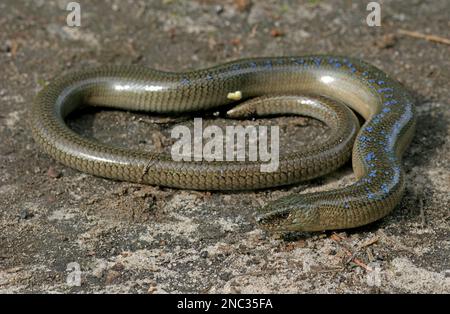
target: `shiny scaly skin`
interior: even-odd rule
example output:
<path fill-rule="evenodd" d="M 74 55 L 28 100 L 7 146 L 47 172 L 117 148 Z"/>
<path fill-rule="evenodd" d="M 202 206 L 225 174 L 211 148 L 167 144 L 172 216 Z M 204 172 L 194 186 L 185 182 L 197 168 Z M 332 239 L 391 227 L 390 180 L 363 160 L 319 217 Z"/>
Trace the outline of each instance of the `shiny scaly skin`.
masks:
<path fill-rule="evenodd" d="M 400 201 L 404 191 L 404 175 L 401 165 L 401 157 L 413 136 L 415 125 L 414 99 L 400 84 L 375 67 L 356 59 L 325 55 L 313 56 L 245 59 L 202 70 L 182 73 L 170 73 L 129 66 L 109 66 L 70 74 L 54 81 L 41 91 L 36 98 L 30 117 L 32 131 L 35 139 L 47 153 L 62 163 L 85 172 L 108 178 L 181 188 L 216 190 L 254 189 L 289 184 L 319 176 L 334 170 L 344 163 L 352 146 L 353 168 L 358 181 L 346 187 L 324 192 L 290 195 L 268 204 L 258 219 L 263 226 L 272 231 L 314 231 L 349 228 L 365 225 L 387 215 Z M 244 99 L 270 95 L 288 95 L 249 100 L 230 112 L 230 116 L 244 116 L 251 112 L 260 115 L 275 113 L 289 113 L 310 115 L 323 121 L 331 127 L 338 125 L 330 139 L 318 146 L 280 157 L 280 166 L 276 172 L 262 173 L 258 162 L 176 162 L 166 155 L 114 147 L 81 137 L 66 126 L 64 118 L 82 104 L 165 113 L 172 113 L 204 110 L 232 103 L 227 95 L 240 90 Z M 292 95 L 322 95 L 333 101 L 320 101 L 323 110 L 313 111 L 306 100 L 293 100 Z M 353 144 L 354 133 L 357 128 L 354 115 L 336 109 L 338 103 L 343 103 L 366 119 Z"/>

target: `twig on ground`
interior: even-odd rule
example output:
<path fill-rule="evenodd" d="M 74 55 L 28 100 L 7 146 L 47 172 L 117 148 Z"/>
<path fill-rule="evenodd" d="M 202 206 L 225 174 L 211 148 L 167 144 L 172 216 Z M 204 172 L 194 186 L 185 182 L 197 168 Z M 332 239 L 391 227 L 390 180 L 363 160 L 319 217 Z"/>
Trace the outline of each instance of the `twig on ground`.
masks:
<path fill-rule="evenodd" d="M 422 197 L 420 197 L 419 202 L 420 212 L 421 224 L 422 228 L 425 228 L 426 224 L 425 214 L 424 209 L 424 201 Z"/>
<path fill-rule="evenodd" d="M 362 244 L 360 245 L 359 249 L 363 249 L 362 248 L 370 246 L 374 244 L 379 241 L 379 236 L 376 236 L 368 240 Z"/>
<path fill-rule="evenodd" d="M 366 252 L 369 262 L 373 262 L 375 259 L 373 255 L 372 251 L 370 247 L 367 247 L 366 250 Z"/>
<path fill-rule="evenodd" d="M 396 240 L 394 236 L 388 236 L 383 230 L 379 229 L 377 232 L 383 240 L 383 241 L 392 245 L 398 249 L 406 250 L 407 251 L 411 253 L 416 254 L 416 253 L 413 248 L 411 248 L 407 246 L 400 242 L 401 241 Z"/>
<path fill-rule="evenodd" d="M 399 35 L 400 34 L 416 38 L 423 39 L 429 41 L 450 45 L 450 39 L 434 35 L 429 35 L 421 33 L 415 31 L 411 31 L 400 29 L 398 31 Z"/>
<path fill-rule="evenodd" d="M 349 258 L 347 262 L 346 263 L 350 262 L 351 261 L 360 267 L 370 272 L 374 270 L 373 269 L 364 263 L 355 256 L 357 252 L 353 253 L 350 250 L 340 243 L 340 242 L 342 239 L 340 236 L 335 233 L 333 235 L 332 233 L 331 239 L 335 241 L 343 250 L 345 253 Z"/>

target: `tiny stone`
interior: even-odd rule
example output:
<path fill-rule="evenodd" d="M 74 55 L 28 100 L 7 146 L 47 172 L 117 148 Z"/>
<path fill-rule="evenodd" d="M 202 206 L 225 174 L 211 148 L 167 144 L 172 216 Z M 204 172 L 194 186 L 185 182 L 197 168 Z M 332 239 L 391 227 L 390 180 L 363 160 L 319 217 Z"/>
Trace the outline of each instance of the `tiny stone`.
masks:
<path fill-rule="evenodd" d="M 120 271 L 124 270 L 125 267 L 124 266 L 122 263 L 118 262 L 119 263 L 114 264 L 111 269 L 112 269 L 116 271 Z"/>
<path fill-rule="evenodd" d="M 1 51 L 4 52 L 8 53 L 11 52 L 11 42 L 10 40 L 6 40 L 6 41 L 1 47 Z"/>
<path fill-rule="evenodd" d="M 32 213 L 31 213 L 26 209 L 21 209 L 19 213 L 19 218 L 21 219 L 25 219 L 23 220 L 30 218 L 34 216 Z"/>
<path fill-rule="evenodd" d="M 234 2 L 236 6 L 239 11 L 243 12 L 249 9 L 251 5 L 252 4 L 250 0 L 234 0 Z"/>
<path fill-rule="evenodd" d="M 395 34 L 388 34 L 386 35 L 385 35 L 380 39 L 376 42 L 376 45 L 381 49 L 391 48 L 392 47 L 396 44 L 397 40 Z"/>
<path fill-rule="evenodd" d="M 120 277 L 120 273 L 116 271 L 112 270 L 110 270 L 107 274 L 106 276 L 105 283 L 108 285 L 112 283 L 119 277 Z"/>
<path fill-rule="evenodd" d="M 220 274 L 219 273 L 219 278 L 224 281 L 228 281 L 232 278 L 232 274 L 229 272 L 224 272 Z"/>
<path fill-rule="evenodd" d="M 306 241 L 302 240 L 298 240 L 300 241 L 297 241 L 296 246 L 297 247 L 301 248 L 305 248 L 307 245 Z"/>
<path fill-rule="evenodd" d="M 221 15 L 219 14 L 223 13 L 224 9 L 222 5 L 216 5 L 215 8 L 215 12 L 217 15 Z"/>
<path fill-rule="evenodd" d="M 209 257 L 208 256 L 208 252 L 207 251 L 203 251 L 200 253 L 200 257 L 205 258 Z"/>
<path fill-rule="evenodd" d="M 50 166 L 47 171 L 47 175 L 52 178 L 60 178 L 61 176 L 61 172 L 57 171 L 55 168 Z"/>

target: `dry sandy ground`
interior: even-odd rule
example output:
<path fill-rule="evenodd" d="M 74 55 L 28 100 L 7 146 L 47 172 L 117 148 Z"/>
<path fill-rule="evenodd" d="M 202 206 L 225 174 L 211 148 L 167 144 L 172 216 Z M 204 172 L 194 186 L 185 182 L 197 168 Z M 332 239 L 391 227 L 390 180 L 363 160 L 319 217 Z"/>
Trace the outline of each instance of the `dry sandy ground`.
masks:
<path fill-rule="evenodd" d="M 2 0 L 0 7 L 0 292 L 138 292 L 143 293 L 210 292 L 294 292 L 356 293 L 367 292 L 450 292 L 449 232 L 450 178 L 450 110 L 450 45 L 395 34 L 399 28 L 450 37 L 450 1 L 384 1 L 381 27 L 369 27 L 364 23 L 367 12 L 363 1 L 318 1 L 183 1 L 175 0 L 149 1 L 82 1 L 82 28 L 65 28 L 67 1 L 32 1 Z M 46 82 L 63 72 L 107 63 L 134 64 L 167 70 L 183 70 L 202 67 L 242 57 L 331 53 L 363 58 L 391 74 L 407 86 L 417 96 L 419 119 L 417 133 L 404 161 L 407 177 L 407 192 L 401 204 L 385 219 L 366 227 L 337 233 L 272 235 L 265 233 L 256 225 L 254 216 L 261 205 L 282 195 L 326 189 L 349 184 L 354 178 L 349 164 L 339 171 L 321 179 L 287 188 L 244 193 L 204 193 L 153 187 L 101 179 L 65 167 L 39 151 L 27 127 L 26 116 L 33 98 Z M 176 123 L 191 123 L 191 116 L 184 122 L 133 113 L 110 111 L 85 111 L 70 119 L 71 126 L 79 132 L 106 142 L 151 149 L 166 149 L 170 143 L 170 128 Z M 327 129 L 316 121 L 304 118 L 280 118 L 271 122 L 282 125 L 282 138 L 293 146 L 311 143 L 328 135 Z M 69 286 L 66 279 L 75 273 L 66 270 L 69 263 L 79 263 L 81 271 L 81 286 Z M 220 118 L 213 123 L 225 123 Z"/>

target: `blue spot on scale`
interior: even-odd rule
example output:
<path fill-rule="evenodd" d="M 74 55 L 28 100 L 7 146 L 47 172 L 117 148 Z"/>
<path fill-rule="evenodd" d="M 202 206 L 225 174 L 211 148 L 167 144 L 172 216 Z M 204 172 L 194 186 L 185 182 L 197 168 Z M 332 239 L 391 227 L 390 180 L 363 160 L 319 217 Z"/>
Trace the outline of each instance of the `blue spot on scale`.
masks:
<path fill-rule="evenodd" d="M 365 160 L 369 162 L 370 161 L 374 160 L 375 159 L 375 155 L 374 152 L 370 152 L 366 155 Z"/>
<path fill-rule="evenodd" d="M 370 138 L 364 135 L 362 135 L 359 137 L 360 141 L 365 142 L 369 142 L 370 140 Z"/>
<path fill-rule="evenodd" d="M 389 100 L 385 102 L 384 101 L 384 105 L 389 106 L 389 105 L 393 105 L 397 104 L 397 101 L 394 99 L 390 100 Z"/>
<path fill-rule="evenodd" d="M 271 60 L 267 60 L 265 63 L 265 67 L 270 68 L 272 68 L 272 61 Z"/>
<path fill-rule="evenodd" d="M 341 64 L 340 63 L 336 63 L 333 65 L 337 68 L 340 68 L 341 66 Z"/>
<path fill-rule="evenodd" d="M 338 61 L 336 60 L 338 59 L 330 57 L 329 59 L 328 57 L 328 63 L 330 64 L 332 64 Z"/>
<path fill-rule="evenodd" d="M 382 88 L 377 90 L 378 93 L 391 92 L 393 92 L 393 88 L 388 87 L 386 88 Z"/>
<path fill-rule="evenodd" d="M 382 111 L 385 113 L 387 113 L 391 111 L 391 109 L 389 108 L 384 108 Z"/>
<path fill-rule="evenodd" d="M 376 170 L 372 170 L 369 174 L 369 177 L 373 177 L 371 178 L 376 177 Z"/>
<path fill-rule="evenodd" d="M 317 65 L 315 66 L 320 66 L 322 60 L 320 59 L 322 58 L 315 57 L 313 60 L 313 62 Z"/>
<path fill-rule="evenodd" d="M 366 130 L 369 132 L 372 132 L 373 131 L 373 127 L 369 126 L 367 128 L 366 126 Z"/>
<path fill-rule="evenodd" d="M 250 67 L 255 68 L 257 67 L 257 64 L 254 62 L 249 62 Z"/>
<path fill-rule="evenodd" d="M 386 183 L 385 183 L 381 185 L 381 189 L 385 194 L 389 193 L 389 189 Z"/>
<path fill-rule="evenodd" d="M 183 79 L 182 77 L 181 83 L 182 85 L 186 85 L 190 84 L 190 80 L 189 79 L 184 77 Z"/>

